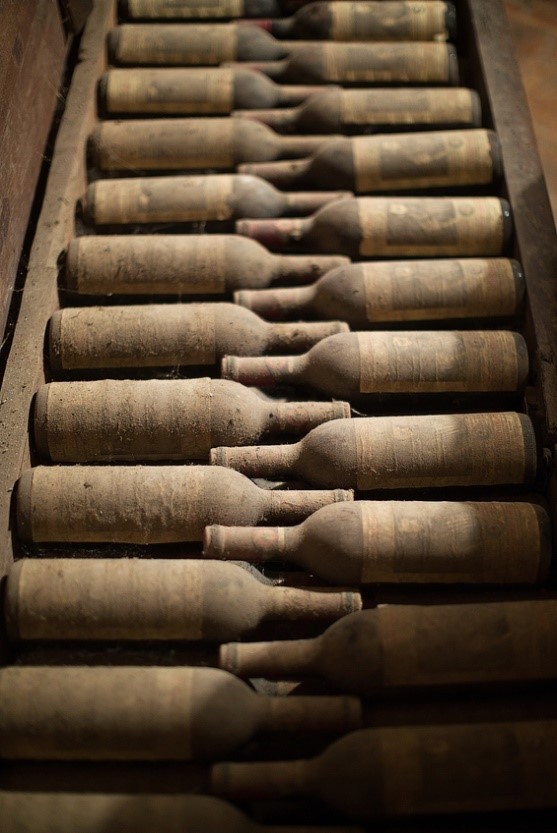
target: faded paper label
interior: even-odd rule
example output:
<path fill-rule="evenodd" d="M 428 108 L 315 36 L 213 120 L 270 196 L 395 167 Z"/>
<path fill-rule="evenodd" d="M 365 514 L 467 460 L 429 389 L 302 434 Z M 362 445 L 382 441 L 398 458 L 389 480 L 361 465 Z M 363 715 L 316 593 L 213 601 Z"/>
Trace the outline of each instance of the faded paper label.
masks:
<path fill-rule="evenodd" d="M 119 61 L 125 63 L 191 66 L 199 65 L 204 66 L 218 65 L 225 61 L 233 61 L 236 56 L 237 28 L 235 24 L 199 24 L 151 24 L 135 25 L 122 25 L 118 28 L 117 57 Z"/>
<path fill-rule="evenodd" d="M 503 244 L 504 232 L 501 202 L 495 198 L 377 198 L 362 198 L 357 201 L 361 232 L 360 254 L 365 257 L 428 256 L 488 255 L 500 254 Z"/>
<path fill-rule="evenodd" d="M 493 167 L 488 133 L 483 130 L 451 131 L 406 135 L 372 136 L 356 137 L 352 139 L 353 156 L 357 193 L 368 193 L 384 191 L 422 188 L 487 184 L 493 180 Z"/>
<path fill-rule="evenodd" d="M 514 334 L 503 331 L 455 331 L 451 332 L 407 331 L 403 332 L 374 332 L 357 334 L 360 360 L 360 393 L 432 393 L 478 391 L 516 391 L 518 379 L 518 365 Z"/>
<path fill-rule="evenodd" d="M 244 0 L 127 0 L 130 18 L 168 18 L 181 19 L 242 17 L 244 13 Z"/>
<path fill-rule="evenodd" d="M 110 112 L 187 114 L 229 114 L 233 108 L 234 91 L 233 86 L 234 77 L 232 69 L 211 68 L 195 69 L 117 69 L 108 71 L 107 94 L 107 107 Z"/>
<path fill-rule="evenodd" d="M 433 1 L 429 2 L 403 2 L 392 4 L 389 8 L 363 2 L 338 2 L 331 5 L 332 24 L 331 29 L 331 41 L 380 41 L 384 40 L 421 41 L 446 39 L 447 34 L 445 25 L 446 3 Z"/>
<path fill-rule="evenodd" d="M 382 43 L 362 44 L 326 43 L 323 47 L 324 81 L 339 82 L 373 82 L 387 83 L 422 82 L 447 83 L 449 79 L 449 60 L 447 48 L 442 44 L 413 43 L 413 44 Z"/>
<path fill-rule="evenodd" d="M 468 317 L 485 317 L 515 314 L 517 305 L 517 292 L 511 262 L 505 259 L 471 259 L 461 260 L 400 261 L 362 264 L 367 320 L 371 322 L 390 321 L 432 320 Z"/>
<path fill-rule="evenodd" d="M 405 125 L 422 124 L 426 125 L 461 124 L 465 125 L 472 121 L 473 111 L 472 99 L 470 91 L 462 88 L 452 89 L 417 89 L 369 90 L 343 90 L 341 100 L 341 121 L 343 125 L 362 125 L 366 124 L 389 125 Z"/>

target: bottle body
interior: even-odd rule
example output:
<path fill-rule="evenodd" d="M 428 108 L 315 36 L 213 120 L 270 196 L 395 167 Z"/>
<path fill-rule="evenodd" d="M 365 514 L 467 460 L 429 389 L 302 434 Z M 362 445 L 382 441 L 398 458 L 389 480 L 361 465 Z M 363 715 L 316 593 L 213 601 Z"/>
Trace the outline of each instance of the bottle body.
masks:
<path fill-rule="evenodd" d="M 344 332 L 349 328 L 342 322 L 292 325 L 286 324 L 269 325 L 247 310 L 228 303 L 201 304 L 170 304 L 67 308 L 55 313 L 50 322 L 49 341 L 51 367 L 55 371 L 119 367 L 155 367 L 189 365 L 214 365 L 224 353 L 236 349 L 250 353 L 281 349 L 303 350 L 334 332 Z"/>
<path fill-rule="evenodd" d="M 482 318 L 514 317 L 521 309 L 525 289 L 522 268 L 518 262 L 500 258 L 470 258 L 414 261 L 370 262 L 337 267 L 321 277 L 312 287 L 242 290 L 235 293 L 235 301 L 269 320 L 313 316 L 322 318 L 339 317 L 353 328 L 379 326 L 384 322 L 459 320 L 469 318 Z"/>
<path fill-rule="evenodd" d="M 354 495 L 348 491 L 273 491 L 261 489 L 237 473 L 206 466 L 55 466 L 39 466 L 22 474 L 17 487 L 17 528 L 22 541 L 50 541 L 156 544 L 202 540 L 203 528 L 212 523 L 253 524 L 282 518 L 294 523 L 329 502 L 352 500 Z"/>
<path fill-rule="evenodd" d="M 300 477 L 308 483 L 325 486 L 332 485 L 362 490 L 436 488 L 451 486 L 480 486 L 529 482 L 535 476 L 537 460 L 536 442 L 532 424 L 526 415 L 511 412 L 363 418 L 347 421 L 333 421 L 314 429 L 301 442 L 286 446 L 258 446 L 239 449 L 219 448 L 211 450 L 212 464 L 229 466 L 252 477 Z"/>
<path fill-rule="evenodd" d="M 276 282 L 303 283 L 320 276 L 339 265 L 348 264 L 346 257 L 306 256 L 281 257 L 272 254 L 254 241 L 233 235 L 93 235 L 74 238 L 68 247 L 65 265 L 65 286 L 81 294 L 99 295 L 124 294 L 193 294 L 222 295 L 242 287 L 254 288 L 268 286 Z"/>
<path fill-rule="evenodd" d="M 277 560 L 295 563 L 321 579 L 332 583 L 395 584 L 404 583 L 467 584 L 535 584 L 546 578 L 551 560 L 551 535 L 548 514 L 533 504 L 508 502 L 358 501 L 351 504 L 333 505 L 320 509 L 298 526 L 289 528 L 209 527 L 204 532 L 204 555 L 209 558 L 242 559 L 258 563 Z"/>

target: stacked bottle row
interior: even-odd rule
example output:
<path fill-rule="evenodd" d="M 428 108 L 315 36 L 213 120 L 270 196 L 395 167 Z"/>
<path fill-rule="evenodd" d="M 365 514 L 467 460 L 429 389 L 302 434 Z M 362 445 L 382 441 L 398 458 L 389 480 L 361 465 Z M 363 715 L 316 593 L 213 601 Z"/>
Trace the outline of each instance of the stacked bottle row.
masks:
<path fill-rule="evenodd" d="M 517 687 L 540 688 L 555 681 L 556 601 L 534 595 L 548 577 L 552 552 L 550 520 L 539 496 L 540 443 L 522 405 L 530 374 L 526 341 L 518 331 L 526 295 L 520 263 L 510 258 L 511 208 L 498 194 L 503 169 L 497 135 L 483 128 L 479 94 L 460 84 L 454 40 L 457 20 L 451 3 L 243 0 L 126 0 L 106 44 L 111 66 L 99 80 L 100 120 L 87 147 L 92 180 L 77 210 L 87 232 L 71 241 L 65 257 L 61 308 L 49 323 L 46 378 L 36 394 L 31 424 L 36 463 L 17 483 L 14 521 L 24 553 L 6 579 L 2 621 L 14 651 L 56 644 L 65 665 L 13 665 L 0 671 L 0 756 L 7 759 L 110 761 L 201 761 L 211 768 L 201 796 L 125 795 L 0 794 L 0 809 L 15 830 L 95 830 L 110 817 L 118 829 L 205 830 L 360 831 L 345 825 L 399 816 L 553 807 L 556 791 L 553 755 L 557 724 L 534 698 L 524 715 L 515 704 Z M 221 798 L 229 798 L 270 824 L 276 816 L 248 802 L 283 798 L 286 827 L 259 825 Z M 130 652 L 128 665 L 82 660 L 98 644 Z M 471 604 L 438 590 L 465 584 L 473 588 Z M 315 798 L 308 822 L 291 798 Z M 510 601 L 501 590 L 519 585 L 529 601 Z M 287 760 L 269 763 L 282 735 Z M 176 659 L 168 643 L 184 645 L 188 665 Z M 456 710 L 444 701 L 448 689 L 458 698 Z"/>

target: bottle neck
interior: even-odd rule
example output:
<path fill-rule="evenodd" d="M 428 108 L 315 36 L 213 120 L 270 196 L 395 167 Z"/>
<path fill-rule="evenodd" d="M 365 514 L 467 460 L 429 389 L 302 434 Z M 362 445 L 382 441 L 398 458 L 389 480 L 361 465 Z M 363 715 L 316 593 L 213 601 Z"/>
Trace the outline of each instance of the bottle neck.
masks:
<path fill-rule="evenodd" d="M 280 219 L 258 220 L 241 220 L 236 223 L 236 232 L 241 235 L 246 236 L 259 242 L 268 248 L 275 251 L 290 250 L 303 247 L 307 236 L 311 231 L 314 221 L 312 217 L 303 219 Z"/>
<path fill-rule="evenodd" d="M 321 191 L 317 192 L 298 192 L 284 195 L 287 209 L 282 212 L 286 215 L 299 215 L 304 216 L 313 214 L 326 205 L 333 202 L 347 199 L 354 196 L 353 192 L 341 191 Z"/>
<path fill-rule="evenodd" d="M 232 118 L 248 119 L 265 124 L 272 128 L 279 134 L 294 132 L 296 128 L 298 115 L 300 108 L 288 108 L 284 107 L 280 109 L 238 110 L 232 113 Z"/>
<path fill-rule="evenodd" d="M 354 497 L 353 490 L 334 489 L 336 490 L 267 490 L 267 506 L 264 520 L 269 523 L 296 523 L 303 520 L 324 506 L 338 502 L 353 501 Z"/>
<path fill-rule="evenodd" d="M 307 182 L 307 175 L 311 166 L 311 159 L 301 159 L 297 161 L 271 162 L 258 163 L 239 165 L 238 172 L 258 176 L 277 187 L 282 188 L 303 187 Z M 286 153 L 282 153 L 283 157 L 288 155 Z M 297 154 L 291 153 L 291 158 Z"/>
<path fill-rule="evenodd" d="M 247 308 L 264 318 L 274 320 L 288 318 L 296 314 L 303 315 L 311 311 L 316 294 L 316 285 L 303 286 L 305 287 L 262 290 L 257 291 L 241 290 L 233 294 L 235 303 Z"/>
<path fill-rule="evenodd" d="M 353 590 L 329 591 L 325 590 L 321 591 L 301 589 L 293 587 L 275 587 L 267 585 L 262 585 L 265 589 L 267 600 L 265 619 L 290 621 L 307 620 L 328 622 L 337 620 L 348 614 L 361 609 L 361 595 Z"/>
<path fill-rule="evenodd" d="M 330 322 L 278 323 L 267 323 L 267 328 L 266 348 L 271 351 L 284 350 L 295 352 L 307 350 L 329 336 L 349 332 L 349 326 L 344 322 L 332 321 Z"/>
<path fill-rule="evenodd" d="M 219 655 L 219 667 L 243 678 L 258 677 L 283 680 L 297 680 L 317 675 L 321 644 L 321 636 L 314 639 L 297 640 L 278 642 L 246 643 L 230 643 L 221 645 Z"/>
<path fill-rule="evenodd" d="M 360 728 L 362 720 L 362 707 L 359 699 L 355 697 L 334 696 L 274 697 L 263 695 L 256 695 L 259 699 L 259 709 L 258 730 L 262 732 L 295 732 L 303 730 L 304 733 L 322 733 L 341 734 Z"/>
<path fill-rule="evenodd" d="M 263 478 L 271 480 L 286 479 L 292 479 L 300 453 L 300 442 L 288 445 L 257 446 L 245 447 L 223 447 L 211 449 L 211 464 L 232 468 L 251 478 Z M 269 494 L 271 507 L 275 501 L 276 492 L 270 490 Z M 281 502 L 285 495 L 292 495 L 292 492 L 280 492 Z"/>
<path fill-rule="evenodd" d="M 300 356 L 276 357 L 265 356 L 257 357 L 245 357 L 225 356 L 221 365 L 221 374 L 222 378 L 236 381 L 250 387 L 271 387 L 296 380 L 301 379 L 307 360 L 305 355 Z"/>
<path fill-rule="evenodd" d="M 286 71 L 288 64 L 288 59 L 284 59 L 277 61 L 253 62 L 243 62 L 240 64 L 230 64 L 230 66 L 237 67 L 243 69 L 262 73 L 274 81 L 280 81 L 283 77 Z M 281 93 L 278 104 L 286 104 L 290 102 L 284 100 Z"/>
<path fill-rule="evenodd" d="M 296 761 L 261 763 L 224 763 L 213 765 L 211 772 L 211 790 L 213 794 L 223 797 L 240 800 L 273 798 L 304 795 L 306 791 L 306 776 L 310 761 Z"/>
<path fill-rule="evenodd" d="M 333 269 L 350 264 L 350 260 L 342 256 L 318 256 L 314 255 L 304 256 L 274 256 L 274 279 L 279 278 L 290 283 L 306 283 L 317 279 Z"/>
<path fill-rule="evenodd" d="M 298 402 L 280 403 L 275 406 L 275 414 L 268 418 L 268 433 L 273 436 L 276 432 L 287 434 L 305 435 L 313 428 L 331 420 L 350 418 L 351 412 L 349 403 L 340 401 L 336 402 Z"/>

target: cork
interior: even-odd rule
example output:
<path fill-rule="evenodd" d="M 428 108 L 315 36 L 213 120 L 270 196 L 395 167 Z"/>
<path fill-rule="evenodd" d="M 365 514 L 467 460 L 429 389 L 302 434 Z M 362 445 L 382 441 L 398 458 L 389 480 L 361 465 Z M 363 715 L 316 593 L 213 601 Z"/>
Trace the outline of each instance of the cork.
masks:
<path fill-rule="evenodd" d="M 210 175 L 206 176 L 181 176 L 99 180 L 88 187 L 84 203 L 84 212 L 87 220 L 97 226 L 172 222 L 177 223 L 206 220 L 221 221 L 231 219 L 233 215 L 233 201 L 234 177 L 226 175 Z"/>
<path fill-rule="evenodd" d="M 190 114 L 204 114 L 213 115 L 230 113 L 233 109 L 234 97 L 234 71 L 226 68 L 162 69 L 135 69 L 111 69 L 102 77 L 100 85 L 100 95 L 102 107 L 110 114 L 144 113 L 185 115 Z"/>
<path fill-rule="evenodd" d="M 464 88 L 443 89 L 429 88 L 396 88 L 398 89 L 343 90 L 340 100 L 341 108 L 340 122 L 345 126 L 374 125 L 429 125 L 433 126 L 449 124 L 476 127 L 481 127 L 481 105 L 478 95 L 475 91 Z"/>
<path fill-rule="evenodd" d="M 357 200 L 357 207 L 361 232 L 359 251 L 362 256 L 385 257 L 502 255 L 510 235 L 510 210 L 505 202 L 494 198 L 396 198 L 364 198 Z"/>
<path fill-rule="evenodd" d="M 364 833 L 364 829 L 353 827 L 278 826 L 258 825 L 236 807 L 216 797 L 200 795 L 121 794 L 45 792 L 11 791 L 0 792 L 0 815 L 10 833 L 90 833 L 151 833 L 155 830 L 163 830 L 167 833 L 184 833 L 184 818 L 192 831 L 202 830 L 206 833 L 315 833 Z"/>
<path fill-rule="evenodd" d="M 379 41 L 386 40 L 419 41 L 446 40 L 449 35 L 447 28 L 447 3 L 435 1 L 425 3 L 401 2 L 391 5 L 389 14 L 378 4 L 369 4 L 361 2 L 339 2 L 331 4 L 331 41 Z"/>
<path fill-rule="evenodd" d="M 354 137 L 351 141 L 356 193 L 369 193 L 393 190 L 403 191 L 417 189 L 455 187 L 488 184 L 497 179 L 501 172 L 500 150 L 497 138 L 493 132 L 484 130 L 444 131 L 368 137 Z"/>
<path fill-rule="evenodd" d="M 178 19 L 216 18 L 229 17 L 235 18 L 244 16 L 244 0 L 126 0 L 127 16 L 131 18 L 148 19 L 165 18 Z"/>
<path fill-rule="evenodd" d="M 322 52 L 323 80 L 329 82 L 349 83 L 402 84 L 406 83 L 435 84 L 458 84 L 458 74 L 456 54 L 454 47 L 439 43 L 372 43 L 360 44 L 324 43 Z"/>
<path fill-rule="evenodd" d="M 356 479 L 358 489 L 413 488 L 507 484 L 529 482 L 536 472 L 536 442 L 531 422 L 524 414 L 510 413 L 456 414 L 429 416 L 381 417 L 353 421 L 358 467 Z"/>
<path fill-rule="evenodd" d="M 455 319 L 465 317 L 514 316 L 520 308 L 524 293 L 524 280 L 521 267 L 516 261 L 502 258 L 470 258 L 466 259 L 377 262 L 360 264 L 364 282 L 366 317 L 369 322 Z"/>
<path fill-rule="evenodd" d="M 217 357 L 215 337 L 215 316 L 211 305 L 183 304 L 137 305 L 139 306 L 67 308 L 54 314 L 50 324 L 50 358 L 54 369 L 166 366 L 214 364 Z"/>
<path fill-rule="evenodd" d="M 156 544 L 201 540 L 205 526 L 216 523 L 250 525 L 266 522 L 296 523 L 328 503 L 354 500 L 350 490 L 279 491 L 261 489 L 237 472 L 209 466 L 121 466 L 39 466 L 22 474 L 17 487 L 17 527 L 20 538 L 25 541 L 48 541 Z"/>
<path fill-rule="evenodd" d="M 103 170 L 199 170 L 210 169 L 221 170 L 232 169 L 235 161 L 234 122 L 228 118 L 201 119 L 178 119 L 123 121 L 102 121 L 91 138 L 97 165 Z"/>
<path fill-rule="evenodd" d="M 529 370 L 527 346 L 520 334 L 503 331 L 401 331 L 397 332 L 362 332 L 355 334 L 358 342 L 360 362 L 360 393 L 420 393 L 515 391 L 525 388 Z"/>
<path fill-rule="evenodd" d="M 142 66 L 140 65 L 182 66 L 186 65 L 211 66 L 235 59 L 237 46 L 237 27 L 233 24 L 166 24 L 121 24 L 109 34 L 109 53 L 114 63 L 123 65 Z"/>
<path fill-rule="evenodd" d="M 355 505 L 361 513 L 362 547 L 362 562 L 361 581 L 365 583 L 454 583 L 535 584 L 547 578 L 551 557 L 550 531 L 547 514 L 540 508 L 528 503 L 475 502 L 359 501 Z"/>

